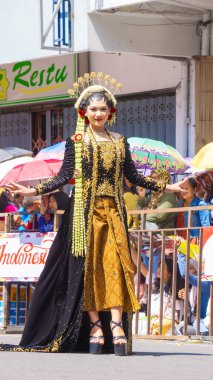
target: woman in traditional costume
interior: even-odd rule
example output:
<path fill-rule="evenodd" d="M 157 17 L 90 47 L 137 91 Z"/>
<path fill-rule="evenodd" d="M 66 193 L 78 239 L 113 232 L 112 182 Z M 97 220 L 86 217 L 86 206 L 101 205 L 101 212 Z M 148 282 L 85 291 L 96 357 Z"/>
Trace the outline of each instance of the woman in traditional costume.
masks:
<path fill-rule="evenodd" d="M 91 73 L 79 78 L 70 92 L 71 98 L 78 93 L 78 99 L 75 104 L 78 114 L 76 134 L 67 140 L 63 164 L 58 175 L 30 189 L 11 182 L 7 187 L 16 194 L 33 195 L 48 193 L 68 183 L 71 178 L 75 176 L 75 188 L 57 234 L 48 255 L 47 261 L 36 286 L 20 345 L 16 350 L 56 352 L 90 351 L 92 353 L 111 352 L 113 348 L 116 355 L 131 354 L 131 327 L 132 313 L 140 308 L 134 292 L 132 263 L 130 256 L 126 215 L 123 197 L 123 180 L 124 176 L 133 184 L 157 191 L 182 191 L 179 184 L 169 185 L 141 175 L 137 172 L 133 163 L 126 138 L 116 133 L 110 132 L 105 125 L 115 119 L 116 101 L 111 89 L 118 89 L 122 86 L 107 75 Z M 86 131 L 85 124 L 89 124 Z"/>

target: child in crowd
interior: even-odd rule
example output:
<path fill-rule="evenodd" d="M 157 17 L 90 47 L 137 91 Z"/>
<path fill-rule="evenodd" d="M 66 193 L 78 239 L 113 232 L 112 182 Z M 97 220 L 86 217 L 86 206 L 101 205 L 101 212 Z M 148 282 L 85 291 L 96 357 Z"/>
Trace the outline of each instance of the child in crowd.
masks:
<path fill-rule="evenodd" d="M 178 204 L 179 208 L 180 207 L 206 206 L 206 202 L 205 202 L 196 196 L 197 188 L 197 183 L 195 179 L 190 177 L 187 183 L 183 187 L 186 192 L 182 194 L 182 200 Z M 209 210 L 202 209 L 204 210 L 195 210 L 193 213 L 192 222 L 191 227 L 205 227 L 210 226 L 210 217 Z M 176 228 L 182 228 L 180 227 L 186 228 L 188 225 L 188 212 L 179 212 L 177 217 Z M 192 243 L 199 244 L 199 229 L 190 229 L 190 238 Z M 186 230 L 179 230 L 178 235 L 186 239 Z"/>
<path fill-rule="evenodd" d="M 41 199 L 40 210 L 40 216 L 38 222 L 39 231 L 43 233 L 53 231 L 54 227 L 54 215 L 49 212 L 49 196 L 47 195 L 43 195 Z"/>

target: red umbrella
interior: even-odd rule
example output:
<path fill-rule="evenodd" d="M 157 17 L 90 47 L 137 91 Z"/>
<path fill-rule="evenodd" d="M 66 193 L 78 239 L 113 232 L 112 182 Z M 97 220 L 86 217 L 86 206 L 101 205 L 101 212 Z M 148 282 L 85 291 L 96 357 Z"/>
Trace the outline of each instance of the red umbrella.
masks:
<path fill-rule="evenodd" d="M 8 172 L 2 179 L 1 178 L 0 185 L 6 185 L 7 183 L 11 181 L 16 182 L 27 182 L 27 181 L 35 183 L 35 179 L 38 183 L 42 180 L 56 175 L 60 169 L 62 164 L 62 160 L 32 160 L 34 161 L 23 164 L 17 166 L 8 171 Z"/>

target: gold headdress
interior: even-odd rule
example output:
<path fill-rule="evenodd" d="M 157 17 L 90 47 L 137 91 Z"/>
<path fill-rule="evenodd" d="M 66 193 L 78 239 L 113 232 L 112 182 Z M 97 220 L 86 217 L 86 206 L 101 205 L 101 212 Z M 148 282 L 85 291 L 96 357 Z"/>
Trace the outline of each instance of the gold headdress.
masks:
<path fill-rule="evenodd" d="M 117 102 L 114 95 L 118 90 L 122 88 L 121 83 L 118 83 L 116 79 L 111 78 L 110 75 L 104 75 L 103 72 L 98 72 L 97 74 L 94 72 L 89 73 L 85 73 L 83 77 L 79 77 L 77 81 L 73 85 L 73 89 L 68 90 L 69 95 L 73 98 L 78 98 L 75 104 L 75 109 L 79 109 L 81 102 L 89 98 L 89 96 L 96 92 L 104 91 L 109 100 L 111 100 L 114 106 L 116 106 Z"/>
<path fill-rule="evenodd" d="M 86 119 L 84 110 L 80 109 L 81 102 L 88 99 L 93 93 L 104 92 L 108 100 L 112 101 L 113 106 L 110 111 L 108 122 L 111 124 L 115 121 L 116 106 L 117 102 L 114 95 L 122 87 L 121 83 L 117 83 L 116 79 L 111 79 L 110 75 L 105 75 L 101 72 L 96 73 L 95 72 L 85 73 L 83 77 L 79 77 L 77 81 L 73 85 L 73 89 L 67 90 L 71 98 L 77 98 L 75 105 L 75 107 L 78 111 L 78 116 L 76 129 L 76 133 L 73 138 L 75 143 L 75 187 L 74 210 L 73 218 L 72 239 L 72 252 L 74 256 L 83 256 L 86 252 L 86 241 L 85 224 L 84 213 L 83 194 L 82 171 L 82 146 L 84 138 L 84 131 Z"/>

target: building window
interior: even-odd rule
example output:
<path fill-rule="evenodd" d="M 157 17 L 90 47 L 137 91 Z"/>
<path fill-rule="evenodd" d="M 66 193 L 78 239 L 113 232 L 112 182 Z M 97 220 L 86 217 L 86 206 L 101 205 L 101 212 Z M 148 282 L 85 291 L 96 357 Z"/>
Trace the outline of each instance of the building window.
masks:
<path fill-rule="evenodd" d="M 57 109 L 51 111 L 51 145 L 53 145 L 59 142 L 63 141 L 63 109 Z"/>
<path fill-rule="evenodd" d="M 32 114 L 32 150 L 34 154 L 34 157 L 42 148 L 46 147 L 46 135 L 47 137 L 46 130 L 46 112 L 37 112 Z"/>

